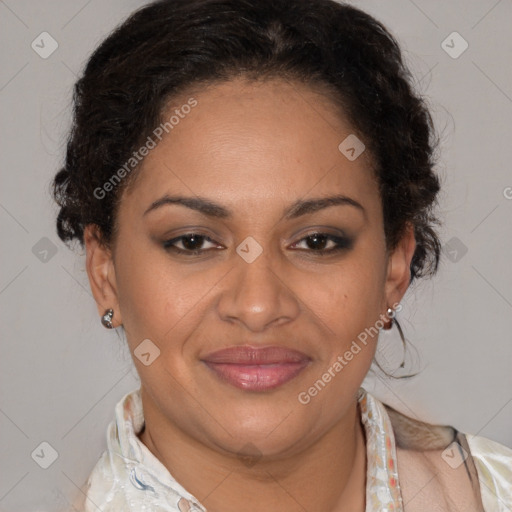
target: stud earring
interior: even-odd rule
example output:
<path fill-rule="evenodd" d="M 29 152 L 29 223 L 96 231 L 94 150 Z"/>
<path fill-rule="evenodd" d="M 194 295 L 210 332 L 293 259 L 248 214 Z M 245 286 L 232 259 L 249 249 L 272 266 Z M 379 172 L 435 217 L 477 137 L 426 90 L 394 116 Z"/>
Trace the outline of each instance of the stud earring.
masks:
<path fill-rule="evenodd" d="M 393 321 L 396 315 L 396 313 L 394 309 L 388 307 L 386 314 L 386 315 L 390 320 L 390 322 L 386 324 L 385 324 L 384 328 L 385 330 L 389 330 L 391 329 L 393 325 Z"/>
<path fill-rule="evenodd" d="M 104 327 L 109 329 L 113 329 L 112 319 L 114 313 L 113 309 L 107 309 L 104 314 L 101 318 L 101 322 Z"/>

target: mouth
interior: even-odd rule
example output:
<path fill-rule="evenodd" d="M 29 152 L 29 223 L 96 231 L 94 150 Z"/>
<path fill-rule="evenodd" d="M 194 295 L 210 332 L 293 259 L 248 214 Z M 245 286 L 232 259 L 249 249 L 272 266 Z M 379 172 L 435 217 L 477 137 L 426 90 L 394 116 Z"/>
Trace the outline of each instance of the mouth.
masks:
<path fill-rule="evenodd" d="M 240 389 L 250 391 L 265 391 L 274 389 L 288 382 L 294 378 L 311 363 L 311 358 L 298 351 L 276 346 L 257 348 L 245 345 L 246 346 L 235 346 L 212 353 L 201 359 L 207 367 L 211 369 L 218 378 Z"/>

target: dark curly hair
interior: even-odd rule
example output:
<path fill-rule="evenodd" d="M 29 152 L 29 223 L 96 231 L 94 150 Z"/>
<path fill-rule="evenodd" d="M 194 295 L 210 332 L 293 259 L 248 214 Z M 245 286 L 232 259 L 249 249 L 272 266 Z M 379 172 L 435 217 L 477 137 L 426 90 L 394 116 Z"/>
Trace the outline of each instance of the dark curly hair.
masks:
<path fill-rule="evenodd" d="M 101 242 L 108 245 L 113 242 L 116 232 L 116 214 L 122 192 L 137 176 L 136 168 L 117 186 L 111 188 L 105 201 L 94 193 L 116 173 L 162 121 L 162 116 L 171 99 L 193 88 L 241 77 L 252 79 L 279 78 L 300 82 L 324 90 L 333 104 L 339 106 L 357 134 L 363 139 L 372 159 L 382 201 L 387 249 L 395 248 L 408 224 L 413 224 L 417 246 L 411 262 L 411 280 L 436 273 L 439 262 L 441 245 L 433 224 L 440 224 L 433 211 L 440 185 L 434 170 L 434 154 L 438 143 L 432 119 L 424 101 L 413 89 L 411 74 L 404 64 L 398 43 L 382 24 L 356 8 L 330 0 L 159 0 L 138 10 L 116 29 L 93 53 L 74 89 L 74 120 L 68 141 L 65 164 L 53 180 L 53 195 L 60 208 L 57 220 L 57 233 L 66 244 L 76 238 L 82 246 L 85 225 L 94 224 L 100 228 Z"/>

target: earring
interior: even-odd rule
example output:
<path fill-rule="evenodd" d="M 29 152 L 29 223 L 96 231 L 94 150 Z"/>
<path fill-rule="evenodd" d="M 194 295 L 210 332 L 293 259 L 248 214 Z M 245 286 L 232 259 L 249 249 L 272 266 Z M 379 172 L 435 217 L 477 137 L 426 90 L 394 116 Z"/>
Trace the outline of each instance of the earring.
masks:
<path fill-rule="evenodd" d="M 113 309 L 107 309 L 104 314 L 101 318 L 101 322 L 103 326 L 109 329 L 113 328 L 112 320 L 114 312 Z"/>
<path fill-rule="evenodd" d="M 396 315 L 395 310 L 389 307 L 387 308 L 386 315 L 389 319 L 390 317 L 390 321 L 389 323 L 385 325 L 384 329 L 386 330 L 390 330 L 392 328 L 393 322 L 394 319 Z"/>
<path fill-rule="evenodd" d="M 386 314 L 391 319 L 389 323 L 384 329 L 388 330 L 392 329 L 393 323 L 396 325 L 400 336 L 403 347 L 404 353 L 403 359 L 400 365 L 400 368 L 403 368 L 405 364 L 405 360 L 406 342 L 402 329 L 396 317 L 396 313 L 394 309 L 388 307 Z"/>

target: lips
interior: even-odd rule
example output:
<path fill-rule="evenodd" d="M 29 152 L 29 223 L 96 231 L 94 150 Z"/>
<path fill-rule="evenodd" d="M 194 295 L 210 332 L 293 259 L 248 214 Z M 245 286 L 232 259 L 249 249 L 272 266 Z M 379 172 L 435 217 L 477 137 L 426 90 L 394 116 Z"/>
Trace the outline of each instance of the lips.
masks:
<path fill-rule="evenodd" d="M 207 355 L 202 360 L 214 373 L 220 379 L 240 389 L 251 391 L 264 391 L 274 389 L 291 380 L 309 365 L 311 358 L 300 352 L 295 350 L 277 346 L 259 347 L 246 346 L 235 346 L 220 350 Z"/>

